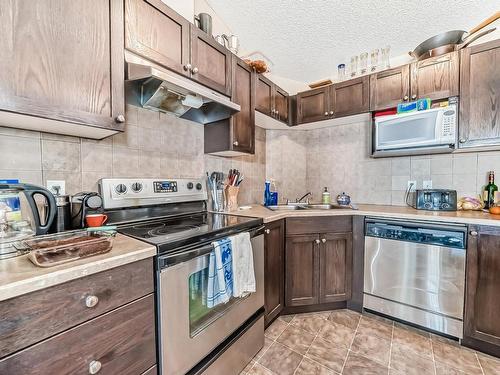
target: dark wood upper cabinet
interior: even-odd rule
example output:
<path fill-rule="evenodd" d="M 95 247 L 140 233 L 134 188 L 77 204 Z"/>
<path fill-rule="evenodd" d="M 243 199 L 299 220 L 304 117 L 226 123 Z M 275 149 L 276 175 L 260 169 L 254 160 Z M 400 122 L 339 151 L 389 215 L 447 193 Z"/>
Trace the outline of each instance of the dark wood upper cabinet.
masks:
<path fill-rule="evenodd" d="M 190 70 L 185 68 L 190 61 L 190 51 L 189 47 L 190 37 L 190 23 L 185 19 L 163 3 L 161 0 L 125 0 L 125 47 L 129 50 L 143 57 L 147 58 L 180 74 L 190 75 Z"/>
<path fill-rule="evenodd" d="M 289 96 L 287 92 L 275 84 L 270 80 L 261 74 L 257 74 L 256 83 L 256 102 L 255 109 L 264 114 L 272 117 L 289 125 Z"/>
<path fill-rule="evenodd" d="M 207 86 L 227 95 L 231 95 L 231 78 L 232 54 L 227 48 L 216 42 L 214 38 L 201 30 L 194 25 L 191 25 L 191 77 L 195 80 Z"/>
<path fill-rule="evenodd" d="M 303 92 L 297 94 L 296 98 L 297 106 L 297 123 L 300 124 L 319 121 L 329 118 L 333 113 L 330 116 L 330 101 L 329 97 L 330 89 L 329 85 L 320 88 Z"/>
<path fill-rule="evenodd" d="M 255 113 L 254 109 L 255 97 L 255 85 L 254 72 L 243 60 L 239 59 L 236 55 L 232 55 L 232 101 L 240 105 L 242 109 L 228 119 L 205 125 L 204 137 L 205 139 L 205 153 L 217 154 L 225 156 L 234 156 L 234 152 L 254 154 L 255 150 Z"/>
<path fill-rule="evenodd" d="M 459 147 L 466 147 L 496 145 L 500 144 L 500 40 L 489 42 L 461 50 L 460 103 Z"/>
<path fill-rule="evenodd" d="M 467 346 L 486 352 L 496 356 L 500 356 L 500 320 L 498 319 L 500 308 L 500 229 L 496 227 L 478 226 L 470 226 L 467 251 L 466 270 L 466 295 L 465 304 L 464 333 L 463 343 Z"/>
<path fill-rule="evenodd" d="M 286 307 L 314 305 L 319 303 L 319 242 L 318 235 L 295 235 L 286 238 L 285 259 L 285 273 L 286 277 L 285 300 Z"/>
<path fill-rule="evenodd" d="M 449 97 L 458 95 L 459 91 L 459 57 L 458 52 L 453 52 L 445 55 L 426 59 L 418 62 L 412 63 L 410 67 L 411 74 L 410 91 L 410 100 L 415 100 L 419 98 L 430 98 L 431 100 L 444 99 Z"/>
<path fill-rule="evenodd" d="M 370 75 L 370 110 L 374 111 L 394 107 L 396 107 L 398 103 L 409 99 L 410 94 L 409 79 L 409 65 L 404 65 L 399 67 L 394 68 L 374 73 Z"/>
<path fill-rule="evenodd" d="M 330 103 L 334 113 L 334 117 L 341 117 L 370 111 L 369 110 L 369 77 L 367 76 L 357 78 L 332 85 L 330 95 Z"/>
<path fill-rule="evenodd" d="M 346 301 L 351 298 L 352 260 L 352 233 L 328 233 L 320 235 L 321 244 L 320 245 L 320 290 L 319 295 L 320 303 L 328 303 L 333 302 Z"/>
<path fill-rule="evenodd" d="M 66 134 L 71 134 L 98 138 L 98 130 L 87 130 L 87 134 L 78 130 L 84 128 L 68 124 L 90 125 L 94 128 L 122 131 L 124 126 L 124 72 L 123 49 L 123 0 L 96 0 L 68 2 L 64 0 L 42 0 L 34 2 L 18 0 L 2 2 L 0 14 L 0 29 L 2 36 L 0 40 L 0 110 L 23 114 L 61 122 L 50 131 L 40 123 L 38 129 Z"/>
<path fill-rule="evenodd" d="M 259 73 L 256 77 L 256 95 L 255 109 L 262 113 L 266 115 L 271 116 L 271 112 L 273 108 L 273 83 L 269 79 Z"/>
<path fill-rule="evenodd" d="M 284 261 L 285 257 L 284 250 L 284 221 L 280 220 L 266 225 L 265 234 L 265 253 L 264 265 L 265 269 L 264 273 L 265 281 L 264 289 L 265 303 L 265 326 L 269 325 L 280 313 L 284 306 Z"/>
<path fill-rule="evenodd" d="M 288 124 L 289 120 L 289 97 L 288 93 L 283 90 L 275 85 L 274 88 L 276 89 L 274 90 L 275 110 L 274 117 L 278 120 Z"/>

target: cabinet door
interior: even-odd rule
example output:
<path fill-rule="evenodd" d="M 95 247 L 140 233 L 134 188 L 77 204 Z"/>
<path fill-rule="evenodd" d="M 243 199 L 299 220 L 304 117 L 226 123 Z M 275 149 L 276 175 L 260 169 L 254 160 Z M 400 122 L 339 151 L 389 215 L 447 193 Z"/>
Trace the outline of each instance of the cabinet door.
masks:
<path fill-rule="evenodd" d="M 432 100 L 442 99 L 458 95 L 459 91 L 459 57 L 458 52 L 453 52 L 442 56 L 430 58 L 411 64 L 411 94 L 410 99 L 415 100 L 418 98 L 429 98 Z"/>
<path fill-rule="evenodd" d="M 497 40 L 469 48 L 463 49 L 461 53 L 460 106 L 459 137 L 459 147 L 467 147 L 500 144 L 500 41 Z"/>
<path fill-rule="evenodd" d="M 367 76 L 362 77 L 332 85 L 330 96 L 331 108 L 333 108 L 335 118 L 336 117 L 340 117 L 367 112 L 369 111 L 369 77 Z"/>
<path fill-rule="evenodd" d="M 283 220 L 271 223 L 266 226 L 265 235 L 265 255 L 264 264 L 265 270 L 264 274 L 265 280 L 264 288 L 265 304 L 265 324 L 267 325 L 279 315 L 284 306 L 284 223 Z"/>
<path fill-rule="evenodd" d="M 274 109 L 273 94 L 273 83 L 268 79 L 260 74 L 258 74 L 256 81 L 256 100 L 255 109 L 262 113 L 271 117 L 272 111 Z"/>
<path fill-rule="evenodd" d="M 409 95 L 409 65 L 405 65 L 399 67 L 378 72 L 370 75 L 370 110 L 379 110 L 396 107 L 398 103 L 408 99 Z"/>
<path fill-rule="evenodd" d="M 255 83 L 253 70 L 243 61 L 233 55 L 233 66 L 232 99 L 241 106 L 241 111 L 232 116 L 232 142 L 233 150 L 243 152 L 254 153 L 255 143 L 254 141 L 255 131 L 254 93 L 255 93 L 254 83 Z"/>
<path fill-rule="evenodd" d="M 343 301 L 349 300 L 351 296 L 352 260 L 352 233 L 340 233 L 320 234 L 321 243 L 320 248 L 320 290 L 319 295 L 320 303 L 325 303 Z"/>
<path fill-rule="evenodd" d="M 190 71 L 184 67 L 189 63 L 189 29 L 190 25 L 188 21 L 168 7 L 160 0 L 125 0 L 125 47 L 129 50 L 179 73 L 189 75 Z"/>
<path fill-rule="evenodd" d="M 13 0 L 2 3 L 0 14 L 0 67 L 0 110 L 15 112 L 56 120 L 119 130 L 123 130 L 124 98 L 123 25 L 123 3 L 119 0 L 94 0 L 84 1 L 44 0 L 34 1 Z"/>
<path fill-rule="evenodd" d="M 191 25 L 191 77 L 195 80 L 215 90 L 227 95 L 231 95 L 231 76 L 232 54 L 228 49 L 215 41 L 215 39 L 193 25 Z"/>
<path fill-rule="evenodd" d="M 324 120 L 330 118 L 330 109 L 329 96 L 330 86 L 326 86 L 318 89 L 311 90 L 297 94 L 297 121 L 299 124 Z M 331 115 L 333 115 L 332 111 Z"/>
<path fill-rule="evenodd" d="M 317 304 L 319 301 L 318 295 L 319 287 L 319 243 L 318 235 L 307 235 L 301 236 L 299 235 L 286 238 L 285 273 L 286 284 L 285 289 L 285 300 L 286 306 L 300 306 Z"/>
<path fill-rule="evenodd" d="M 275 87 L 274 95 L 275 105 L 275 110 L 274 117 L 278 120 L 288 124 L 289 116 L 289 100 L 288 93 L 276 86 Z"/>
<path fill-rule="evenodd" d="M 477 349 L 490 352 L 495 355 L 500 355 L 500 320 L 498 319 L 500 307 L 500 228 L 479 226 L 470 226 L 467 252 L 466 273 L 466 291 L 464 329 L 464 341 L 467 345 L 471 344 Z M 484 348 L 481 344 L 485 344 Z"/>

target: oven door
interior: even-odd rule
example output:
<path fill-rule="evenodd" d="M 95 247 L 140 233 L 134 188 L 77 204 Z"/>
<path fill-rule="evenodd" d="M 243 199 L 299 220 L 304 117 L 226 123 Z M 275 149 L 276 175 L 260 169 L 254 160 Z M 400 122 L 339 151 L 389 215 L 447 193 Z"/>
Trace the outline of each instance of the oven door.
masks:
<path fill-rule="evenodd" d="M 158 287 L 160 316 L 159 317 L 161 365 L 163 375 L 184 374 L 210 353 L 222 342 L 264 305 L 264 242 L 263 235 L 259 234 L 251 238 L 254 260 L 254 269 L 256 280 L 256 292 L 242 298 L 231 298 L 227 303 L 208 308 L 206 303 L 209 255 L 213 248 L 210 244 L 176 255 L 166 256 L 166 267 L 160 270 Z"/>
<path fill-rule="evenodd" d="M 440 121 L 441 120 L 440 109 L 380 117 L 375 119 L 375 146 L 376 150 L 385 150 L 431 146 L 436 146 L 441 144 L 440 133 L 441 128 Z"/>

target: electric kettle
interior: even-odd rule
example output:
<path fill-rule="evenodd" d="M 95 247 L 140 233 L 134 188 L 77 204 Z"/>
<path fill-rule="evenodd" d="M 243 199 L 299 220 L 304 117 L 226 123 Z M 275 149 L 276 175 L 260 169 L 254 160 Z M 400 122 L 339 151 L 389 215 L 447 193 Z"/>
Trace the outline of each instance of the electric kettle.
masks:
<path fill-rule="evenodd" d="M 35 235 L 47 234 L 56 215 L 57 210 L 55 198 L 49 190 L 39 186 L 28 184 L 0 184 L 0 258 L 16 255 L 17 251 L 15 247 L 15 243 Z M 46 208 L 45 213 L 42 218 L 35 199 L 38 195 L 44 197 Z"/>

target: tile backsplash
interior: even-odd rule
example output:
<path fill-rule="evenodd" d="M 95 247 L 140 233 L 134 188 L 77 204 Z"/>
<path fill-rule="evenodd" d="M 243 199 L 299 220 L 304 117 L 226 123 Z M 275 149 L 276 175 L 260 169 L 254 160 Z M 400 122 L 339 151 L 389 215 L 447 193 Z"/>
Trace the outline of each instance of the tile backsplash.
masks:
<path fill-rule="evenodd" d="M 348 192 L 357 203 L 404 205 L 404 196 L 408 180 L 415 180 L 419 189 L 425 180 L 431 180 L 434 188 L 452 188 L 458 191 L 459 196 L 479 194 L 486 181 L 487 171 L 496 169 L 499 174 L 500 152 L 464 153 L 441 155 L 373 159 L 368 155 L 370 122 L 364 121 L 314 130 L 266 130 L 256 127 L 256 154 L 231 158 L 203 155 L 203 125 L 128 105 L 126 114 L 127 120 L 125 132 L 101 141 L 0 127 L 0 178 L 15 178 L 34 184 L 45 185 L 47 180 L 66 180 L 66 192 L 70 194 L 86 190 L 96 190 L 98 178 L 109 177 L 203 177 L 206 171 L 218 170 L 226 173 L 231 168 L 237 168 L 246 176 L 239 195 L 239 204 L 262 203 L 265 178 L 274 178 L 282 201 L 294 200 L 311 190 L 314 200 L 320 200 L 323 187 L 327 185 L 333 197 L 343 191 Z"/>
<path fill-rule="evenodd" d="M 265 175 L 265 131 L 259 128 L 256 132 L 256 149 L 259 154 L 229 159 L 204 155 L 203 125 L 172 116 L 127 105 L 126 116 L 126 131 L 101 141 L 0 127 L 0 149 L 2 153 L 0 160 L 0 178 L 13 178 L 29 183 L 45 185 L 47 180 L 66 180 L 66 193 L 72 194 L 87 190 L 96 191 L 99 178 L 110 177 L 161 177 L 196 178 L 203 177 L 206 171 L 216 169 L 226 172 L 231 168 L 239 168 L 245 176 L 245 181 L 242 185 L 240 203 L 260 201 L 257 197 L 263 194 L 263 182 Z"/>

